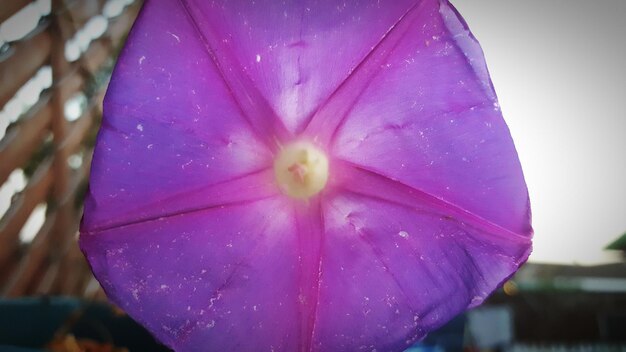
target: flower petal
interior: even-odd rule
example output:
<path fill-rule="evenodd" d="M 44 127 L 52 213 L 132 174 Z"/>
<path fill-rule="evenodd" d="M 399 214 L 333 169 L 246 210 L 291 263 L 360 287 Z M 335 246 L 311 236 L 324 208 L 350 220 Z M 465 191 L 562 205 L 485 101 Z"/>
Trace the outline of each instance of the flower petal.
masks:
<path fill-rule="evenodd" d="M 382 3 L 378 1 L 341 1 L 328 0 L 309 2 L 292 0 L 284 1 L 263 0 L 255 1 L 215 1 L 187 0 L 190 10 L 196 18 L 200 28 L 207 37 L 216 39 L 221 45 L 220 55 L 228 56 L 237 62 L 236 68 L 242 67 L 245 72 L 289 130 L 293 132 L 301 130 L 309 117 L 322 101 L 326 99 L 391 27 L 417 1 L 413 0 L 400 0 Z"/>
<path fill-rule="evenodd" d="M 356 351 L 364 348 L 388 351 L 401 351 L 413 342 L 467 308 L 478 304 L 525 261 L 529 253 L 530 239 L 521 236 L 509 237 L 489 232 L 442 213 L 417 204 L 407 205 L 351 192 L 342 192 L 324 202 L 324 215 L 326 231 L 324 240 L 318 314 L 314 339 L 320 350 L 335 350 Z"/>
<path fill-rule="evenodd" d="M 283 198 L 275 198 L 244 205 L 221 207 L 139 223 L 94 234 L 82 234 L 80 241 L 81 247 L 87 255 L 96 276 L 106 290 L 108 297 L 151 331 L 158 339 L 176 350 L 187 351 L 244 351 L 263 350 L 292 351 L 298 349 L 299 309 L 298 303 L 299 287 L 297 244 L 291 206 Z"/>
<path fill-rule="evenodd" d="M 276 350 L 327 351 L 372 349 L 399 351 L 466 308 L 477 305 L 529 257 L 531 231 L 526 188 L 516 152 L 500 112 L 479 45 L 447 0 L 404 0 L 385 3 L 382 10 L 377 1 L 314 2 L 162 0 L 146 2 L 116 68 L 105 104 L 105 116 L 96 149 L 80 244 L 108 296 L 170 347 L 184 351 Z M 276 192 L 271 158 L 278 145 L 299 134 L 312 139 L 329 153 L 331 172 L 326 189 L 310 201 L 297 203 Z"/>
<path fill-rule="evenodd" d="M 333 149 L 336 156 L 427 193 L 514 232 L 528 236 L 532 233 L 527 192 L 519 161 L 507 127 L 504 121 L 488 76 L 483 56 L 479 46 L 449 3 L 442 0 L 425 0 L 417 9 L 422 20 L 412 22 L 411 27 L 380 66 L 365 89 L 353 100 L 345 118 L 339 122 Z"/>
<path fill-rule="evenodd" d="M 148 1 L 144 6 L 117 64 L 105 99 L 103 124 L 95 150 L 83 228 L 87 231 L 143 217 L 157 217 L 163 214 L 210 205 L 208 194 L 189 198 L 189 194 L 218 183 L 258 171 L 271 166 L 271 152 L 246 120 L 233 97 L 184 10 L 176 1 Z M 240 200 L 244 196 L 255 198 L 255 194 L 236 194 Z M 140 215 L 135 211 L 140 208 L 144 210 Z"/>

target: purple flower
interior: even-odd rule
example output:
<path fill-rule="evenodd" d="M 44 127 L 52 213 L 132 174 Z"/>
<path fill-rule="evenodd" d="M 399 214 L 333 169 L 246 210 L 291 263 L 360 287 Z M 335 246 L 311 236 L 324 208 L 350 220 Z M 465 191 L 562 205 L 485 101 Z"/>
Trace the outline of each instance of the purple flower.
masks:
<path fill-rule="evenodd" d="M 527 192 L 521 168 L 486 68 L 481 49 L 454 8 L 445 0 L 343 1 L 254 1 L 148 0 L 143 9 L 119 58 L 105 101 L 103 122 L 96 148 L 79 243 L 108 296 L 167 345 L 181 351 L 400 351 L 466 308 L 477 306 L 526 260 L 530 252 L 532 232 Z"/>

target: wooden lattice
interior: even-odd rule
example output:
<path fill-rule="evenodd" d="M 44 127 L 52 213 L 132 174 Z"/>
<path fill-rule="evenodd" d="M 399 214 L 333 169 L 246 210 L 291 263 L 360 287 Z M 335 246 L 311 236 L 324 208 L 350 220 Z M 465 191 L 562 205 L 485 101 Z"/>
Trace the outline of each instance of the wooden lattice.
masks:
<path fill-rule="evenodd" d="M 43 92 L 36 104 L 9 126 L 5 135 L 0 141 L 0 185 L 5 183 L 14 169 L 22 168 L 28 176 L 27 186 L 12 198 L 9 209 L 0 220 L 0 296 L 9 297 L 44 294 L 81 296 L 91 298 L 103 296 L 77 245 L 77 231 L 82 211 L 82 198 L 86 188 L 94 137 L 100 120 L 102 99 L 115 56 L 140 7 L 138 0 L 125 8 L 122 14 L 111 19 L 104 35 L 93 41 L 77 61 L 69 62 L 66 58 L 65 43 L 94 16 L 100 14 L 106 4 L 106 0 L 52 0 L 51 13 L 40 20 L 38 27 L 24 38 L 5 44 L 0 55 L 0 110 L 12 99 L 20 88 L 44 66 L 49 65 L 52 72 L 52 86 Z M 34 209 L 41 203 L 47 204 L 45 221 L 32 241 L 25 243 L 19 239 L 19 234 Z M 83 92 L 87 98 L 87 106 L 80 117 L 72 121 L 67 121 L 64 110 L 66 102 L 78 92 Z M 32 2 L 25 0 L 2 1 L 0 8 L 0 24 Z M 70 157 L 82 157 L 81 167 L 72 168 L 68 162 Z"/>

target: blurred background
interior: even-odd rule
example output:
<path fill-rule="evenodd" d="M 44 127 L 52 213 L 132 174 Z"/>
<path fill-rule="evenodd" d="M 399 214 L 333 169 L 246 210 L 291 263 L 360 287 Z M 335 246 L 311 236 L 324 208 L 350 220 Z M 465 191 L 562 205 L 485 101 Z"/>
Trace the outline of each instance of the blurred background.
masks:
<path fill-rule="evenodd" d="M 626 108 L 626 44 L 626 0 L 549 0 L 545 1 L 453 0 L 483 47 L 500 102 L 524 167 L 532 202 L 535 231 L 535 250 L 529 262 L 482 306 L 460 316 L 410 351 L 626 351 Z M 118 309 L 109 305 L 97 281 L 93 278 L 76 242 L 95 135 L 101 119 L 101 103 L 116 56 L 142 3 L 136 0 L 1 0 L 0 13 L 0 351 L 35 351 L 45 347 L 54 351 L 166 351 Z"/>

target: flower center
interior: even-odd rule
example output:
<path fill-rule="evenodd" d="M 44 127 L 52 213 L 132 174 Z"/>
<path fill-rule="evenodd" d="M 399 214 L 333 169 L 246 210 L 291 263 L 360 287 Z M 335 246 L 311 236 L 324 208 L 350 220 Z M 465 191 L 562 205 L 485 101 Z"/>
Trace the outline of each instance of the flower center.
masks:
<path fill-rule="evenodd" d="M 325 187 L 328 177 L 328 160 L 325 154 L 311 143 L 300 141 L 287 145 L 281 150 L 274 163 L 274 169 L 277 182 L 282 191 L 293 198 L 304 199 L 308 198 L 318 193 Z"/>

